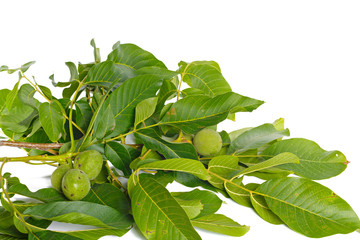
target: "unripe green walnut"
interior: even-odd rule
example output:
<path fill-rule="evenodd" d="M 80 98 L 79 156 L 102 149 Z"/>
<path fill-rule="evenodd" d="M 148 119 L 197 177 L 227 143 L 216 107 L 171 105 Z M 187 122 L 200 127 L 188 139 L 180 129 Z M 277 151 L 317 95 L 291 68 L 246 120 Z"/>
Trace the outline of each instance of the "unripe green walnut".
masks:
<path fill-rule="evenodd" d="M 90 181 L 86 173 L 81 170 L 77 169 L 71 169 L 67 171 L 63 177 L 62 182 L 62 190 L 65 196 L 70 200 L 71 200 L 75 201 L 80 200 L 86 196 L 90 190 L 91 186 Z"/>
<path fill-rule="evenodd" d="M 51 183 L 53 187 L 59 191 L 61 191 L 61 185 L 62 179 L 64 175 L 71 167 L 70 165 L 61 165 L 56 168 L 56 170 L 52 173 L 51 178 Z"/>
<path fill-rule="evenodd" d="M 221 150 L 222 146 L 222 139 L 220 135 L 217 131 L 208 128 L 204 128 L 204 129 L 200 131 L 194 136 L 193 140 L 193 144 L 196 150 L 199 154 L 204 156 L 207 157 L 212 156 L 216 154 Z"/>
<path fill-rule="evenodd" d="M 88 150 L 83 152 L 82 152 L 76 156 L 74 163 L 74 168 L 79 169 L 85 172 L 88 176 L 90 180 L 92 180 L 96 178 L 100 172 L 102 168 L 103 162 L 102 155 L 98 152 L 95 150 Z"/>

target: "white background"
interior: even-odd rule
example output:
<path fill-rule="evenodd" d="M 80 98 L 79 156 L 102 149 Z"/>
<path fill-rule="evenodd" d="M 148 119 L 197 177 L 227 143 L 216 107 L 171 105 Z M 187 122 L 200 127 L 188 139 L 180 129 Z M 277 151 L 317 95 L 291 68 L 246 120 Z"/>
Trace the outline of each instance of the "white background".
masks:
<path fill-rule="evenodd" d="M 317 1 L 313 0 L 293 1 L 194 1 L 62 1 L 12 1 L 2 2 L 0 8 L 0 64 L 15 67 L 32 60 L 38 61 L 29 72 L 40 84 L 51 86 L 48 76 L 54 73 L 57 81 L 68 81 L 69 74 L 64 62 L 69 61 L 86 63 L 93 60 L 92 49 L 88 43 L 94 37 L 104 60 L 115 42 L 133 43 L 151 52 L 171 69 L 176 70 L 178 61 L 215 60 L 220 64 L 223 74 L 235 92 L 267 102 L 253 113 L 238 113 L 236 123 L 228 121 L 220 125 L 220 129 L 231 130 L 271 122 L 282 116 L 293 137 L 301 137 L 313 140 L 326 150 L 341 150 L 351 162 L 343 174 L 335 178 L 321 181 L 344 199 L 360 214 L 359 188 L 360 176 L 359 136 L 360 132 L 359 122 L 360 32 L 360 1 Z M 241 239 L 252 240 L 273 236 L 279 240 L 292 239 L 299 240 L 307 238 L 294 232 L 283 226 L 275 226 L 263 221 L 251 210 L 227 200 L 219 211 L 240 223 L 251 226 L 250 232 Z M 34 190 L 49 185 L 48 179 L 42 177 L 51 174 L 52 168 L 30 166 L 23 164 L 8 164 L 6 171 L 11 171 Z M 14 85 L 16 78 L 0 73 L 0 88 L 10 88 Z M 1 147 L 0 156 L 21 156 L 23 151 Z M 236 239 L 231 237 L 200 231 L 202 239 Z M 345 239 L 360 239 L 358 232 L 347 235 L 327 237 L 326 240 Z M 130 231 L 123 239 L 141 239 L 136 231 Z M 170 188 L 179 190 L 177 185 Z M 60 92 L 55 92 L 55 96 L 60 96 Z M 110 236 L 102 239 L 115 239 Z"/>

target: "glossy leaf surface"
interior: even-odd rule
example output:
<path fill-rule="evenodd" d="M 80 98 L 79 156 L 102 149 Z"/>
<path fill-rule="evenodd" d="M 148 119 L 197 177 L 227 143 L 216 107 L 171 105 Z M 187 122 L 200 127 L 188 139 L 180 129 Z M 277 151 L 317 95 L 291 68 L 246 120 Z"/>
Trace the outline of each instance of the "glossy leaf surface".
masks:
<path fill-rule="evenodd" d="M 86 84 L 94 86 L 99 86 L 108 87 L 116 83 L 120 83 L 125 81 L 126 80 L 135 76 L 133 69 L 123 65 L 115 64 L 114 62 L 110 61 L 107 61 L 100 63 L 93 66 L 90 70 L 87 77 L 84 82 Z"/>
<path fill-rule="evenodd" d="M 206 95 L 212 96 L 223 94 L 232 91 L 230 86 L 221 74 L 219 65 L 213 61 L 197 61 L 189 63 L 185 66 L 183 72 L 182 70 L 183 81 L 187 83 L 192 87 L 202 90 Z"/>
<path fill-rule="evenodd" d="M 120 65 L 126 66 L 133 69 L 139 69 L 145 67 L 151 67 L 155 66 L 161 68 L 166 68 L 165 65 L 152 54 L 149 52 L 133 44 L 121 44 L 118 42 L 113 46 L 113 50 L 108 56 L 108 60 L 112 61 Z"/>
<path fill-rule="evenodd" d="M 170 109 L 161 120 L 159 124 L 168 124 L 179 128 L 188 133 L 195 133 L 202 129 L 203 127 L 215 125 L 224 120 L 225 120 L 229 113 L 241 111 L 252 111 L 262 104 L 261 101 L 242 96 L 235 93 L 230 92 L 212 98 L 205 96 L 191 96 L 180 100 L 173 104 Z"/>
<path fill-rule="evenodd" d="M 46 219 L 50 220 L 55 221 L 78 224 L 95 226 L 100 227 L 107 227 L 119 229 L 127 229 L 131 226 L 132 222 L 128 215 L 121 214 L 116 210 L 110 207 L 100 204 L 88 202 L 78 201 L 58 201 L 28 208 L 28 209 L 23 213 L 39 219 Z"/>
<path fill-rule="evenodd" d="M 270 209 L 286 224 L 292 229 L 309 237 L 323 237 L 339 233 L 349 233 L 354 231 L 360 227 L 360 222 L 358 217 L 351 207 L 341 198 L 332 191 L 320 184 L 307 179 L 299 178 L 284 178 L 280 179 L 270 180 L 262 184 L 256 191 L 263 195 Z"/>
<path fill-rule="evenodd" d="M 150 178 L 144 178 L 141 174 L 132 191 L 131 198 L 132 211 L 136 224 L 147 239 L 166 240 L 164 239 L 181 240 L 200 240 L 201 238 L 192 226 L 189 219 L 184 211 L 179 204 L 163 186 Z"/>
<path fill-rule="evenodd" d="M 245 152 L 245 151 L 258 148 L 272 141 L 285 136 L 289 136 L 290 134 L 288 129 L 283 130 L 279 131 L 275 128 L 273 124 L 263 124 L 263 125 L 250 129 L 241 134 L 231 142 L 228 151 L 229 154 Z"/>
<path fill-rule="evenodd" d="M 195 176 L 199 177 L 201 179 L 205 180 L 209 178 L 210 177 L 205 168 L 201 162 L 196 160 L 180 158 L 175 158 L 173 159 L 169 159 L 157 161 L 150 163 L 142 165 L 141 165 L 140 169 L 166 170 L 174 171 L 178 171 L 190 173 Z"/>
<path fill-rule="evenodd" d="M 131 154 L 125 146 L 120 143 L 116 142 L 110 142 L 106 144 L 105 149 L 105 155 L 110 162 L 118 169 L 122 171 L 126 175 L 124 176 L 129 176 L 131 173 L 130 164 L 133 159 Z"/>
<path fill-rule="evenodd" d="M 242 236 L 248 232 L 249 231 L 249 227 L 248 226 L 240 225 L 240 224 L 225 216 L 220 214 L 213 214 L 191 220 L 191 223 L 196 227 L 201 228 L 206 230 L 223 234 L 231 236 L 238 237 Z"/>
<path fill-rule="evenodd" d="M 56 101 L 52 101 L 51 103 L 45 102 L 40 105 L 39 110 L 39 115 L 40 121 L 46 133 L 52 142 L 56 142 L 63 136 L 65 132 L 64 127 L 66 119 L 65 119 L 63 115 L 64 111 L 61 105 Z"/>
<path fill-rule="evenodd" d="M 281 168 L 292 171 L 297 175 L 311 179 L 324 179 L 329 178 L 335 176 L 339 174 L 345 170 L 348 162 L 343 154 L 339 151 L 326 151 L 322 149 L 319 145 L 312 141 L 306 139 L 300 138 L 291 139 L 283 140 L 274 144 L 261 153 L 263 155 L 270 156 L 274 156 L 281 153 L 286 152 L 290 152 L 294 154 L 299 157 L 300 163 L 298 164 L 292 164 L 282 165 Z"/>

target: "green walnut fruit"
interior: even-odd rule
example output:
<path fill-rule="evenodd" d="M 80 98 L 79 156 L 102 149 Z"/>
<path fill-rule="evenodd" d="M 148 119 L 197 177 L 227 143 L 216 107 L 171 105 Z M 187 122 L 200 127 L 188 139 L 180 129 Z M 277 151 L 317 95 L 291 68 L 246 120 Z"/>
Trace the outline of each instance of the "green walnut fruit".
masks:
<path fill-rule="evenodd" d="M 193 144 L 196 150 L 199 154 L 204 156 L 207 157 L 216 155 L 221 149 L 222 147 L 222 139 L 220 135 L 217 131 L 208 128 L 204 128 L 204 129 L 200 131 L 194 136 L 193 140 Z"/>
<path fill-rule="evenodd" d="M 69 165 L 61 165 L 56 168 L 56 170 L 52 173 L 51 178 L 51 183 L 53 187 L 59 191 L 61 191 L 61 185 L 62 179 L 64 175 L 67 171 L 71 169 L 71 166 Z"/>
<path fill-rule="evenodd" d="M 70 200 L 71 200 L 75 201 L 80 200 L 86 196 L 90 190 L 91 186 L 90 181 L 86 173 L 83 171 L 79 169 L 71 169 L 67 171 L 63 177 L 62 182 L 62 190 L 65 196 Z"/>
<path fill-rule="evenodd" d="M 85 172 L 88 176 L 90 180 L 92 180 L 96 178 L 102 169 L 103 161 L 102 155 L 97 151 L 95 150 L 89 150 L 82 152 L 76 156 L 74 163 L 74 168 L 79 169 Z"/>

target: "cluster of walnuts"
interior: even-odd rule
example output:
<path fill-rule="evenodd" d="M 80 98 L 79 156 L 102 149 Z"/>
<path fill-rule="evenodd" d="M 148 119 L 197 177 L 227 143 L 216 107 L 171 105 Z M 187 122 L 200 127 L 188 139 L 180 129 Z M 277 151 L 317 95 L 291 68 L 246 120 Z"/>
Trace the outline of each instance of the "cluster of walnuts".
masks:
<path fill-rule="evenodd" d="M 88 150 L 80 153 L 76 156 L 72 163 L 58 166 L 51 176 L 51 183 L 54 188 L 61 192 L 70 200 L 76 201 L 84 198 L 89 193 L 91 186 L 91 180 L 93 180 L 100 174 L 103 164 L 103 160 L 102 156 L 98 151 L 92 150 Z M 205 128 L 198 132 L 193 139 L 193 144 L 198 154 L 207 157 L 213 156 L 219 153 L 222 148 L 222 138 L 218 132 L 209 128 Z"/>
<path fill-rule="evenodd" d="M 75 158 L 72 164 L 60 165 L 53 173 L 51 177 L 51 183 L 53 187 L 59 191 L 62 191 L 67 198 L 75 201 L 80 200 L 86 196 L 90 190 L 91 186 L 90 180 L 94 180 L 98 176 L 101 171 L 103 164 L 103 160 L 102 155 L 98 152 L 94 150 L 88 150 L 78 154 Z"/>

